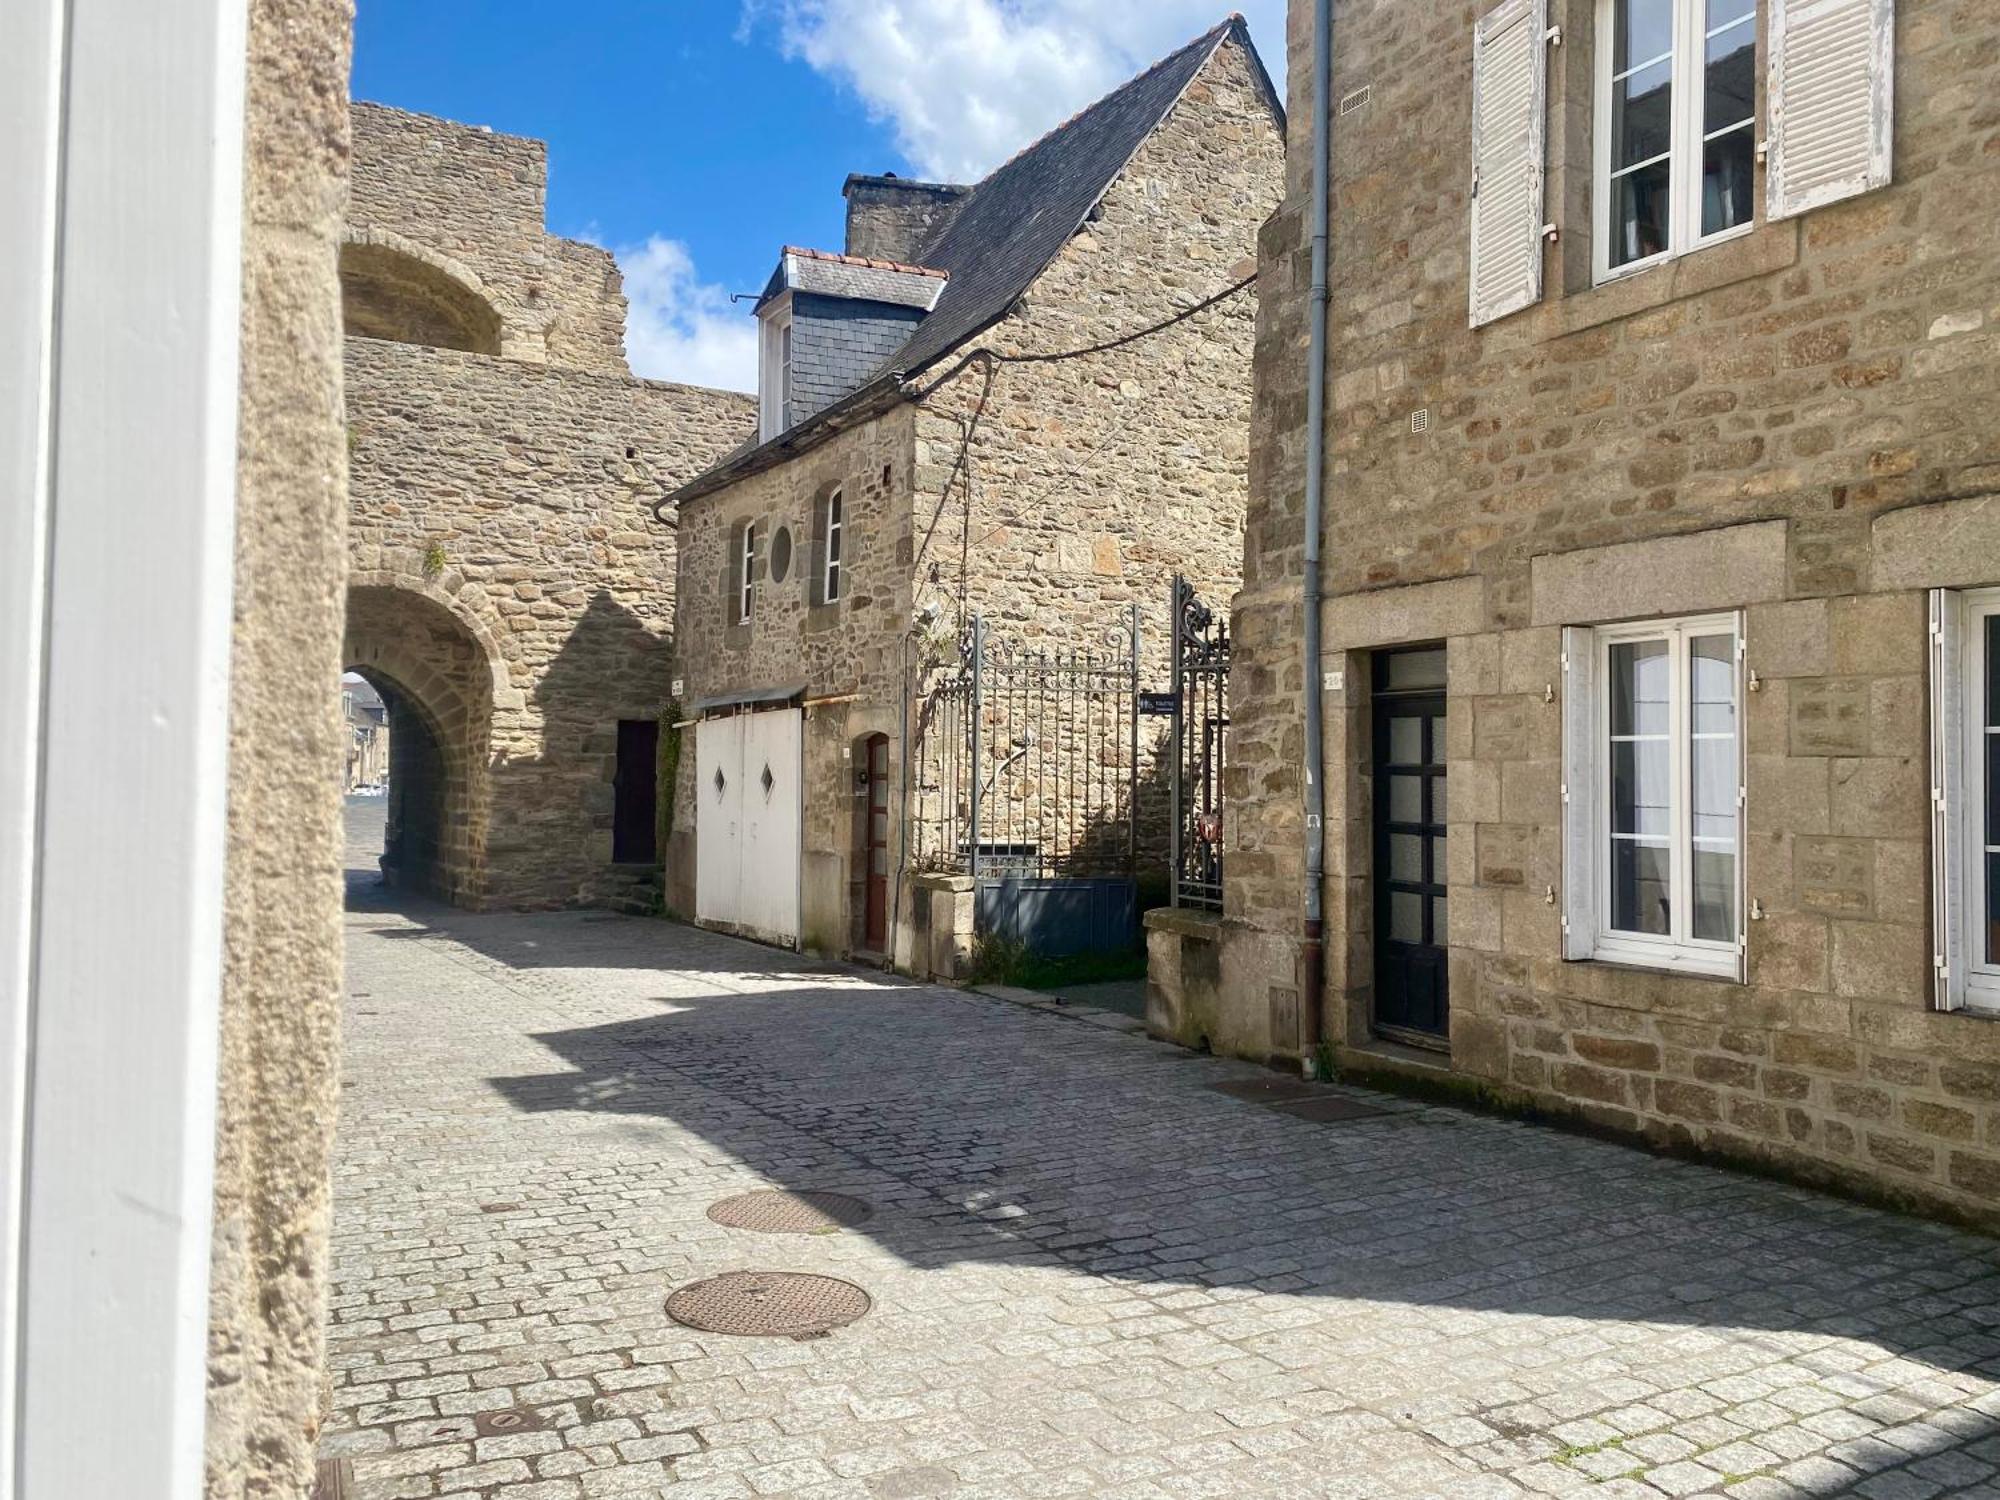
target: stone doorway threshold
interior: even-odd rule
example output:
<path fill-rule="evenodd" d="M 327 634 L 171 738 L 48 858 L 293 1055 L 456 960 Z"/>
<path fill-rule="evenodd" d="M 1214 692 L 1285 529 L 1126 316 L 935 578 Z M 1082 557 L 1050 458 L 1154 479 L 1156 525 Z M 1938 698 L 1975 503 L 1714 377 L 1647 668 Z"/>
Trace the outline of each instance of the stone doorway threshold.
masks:
<path fill-rule="evenodd" d="M 980 985 L 968 987 L 973 993 L 1118 1032 L 1141 1036 L 1147 1034 L 1143 1013 L 1135 1015 L 1125 1010 L 1071 1000 L 1063 996 L 1006 985 Z M 1097 987 L 1081 986 L 1079 992 Z"/>

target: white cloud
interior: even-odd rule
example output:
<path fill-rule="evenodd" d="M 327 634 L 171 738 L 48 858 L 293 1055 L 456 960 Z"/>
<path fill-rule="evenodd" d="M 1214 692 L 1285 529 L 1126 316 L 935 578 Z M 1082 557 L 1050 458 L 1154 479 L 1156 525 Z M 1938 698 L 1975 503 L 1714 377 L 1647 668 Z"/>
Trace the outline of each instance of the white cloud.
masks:
<path fill-rule="evenodd" d="M 616 248 L 628 300 L 627 353 L 633 372 L 644 377 L 734 390 L 755 391 L 757 378 L 756 323 L 746 307 L 732 304 L 723 286 L 701 281 L 686 244 L 655 235 L 642 244 Z"/>
<path fill-rule="evenodd" d="M 889 123 L 903 152 L 922 176 L 951 181 L 974 181 L 1037 137 L 1223 18 L 1227 0 L 845 0 L 744 0 L 746 30 L 772 24 L 784 51 L 853 90 L 874 118 Z M 1252 0 L 1242 5 L 1270 71 L 1282 87 L 1285 0 Z"/>

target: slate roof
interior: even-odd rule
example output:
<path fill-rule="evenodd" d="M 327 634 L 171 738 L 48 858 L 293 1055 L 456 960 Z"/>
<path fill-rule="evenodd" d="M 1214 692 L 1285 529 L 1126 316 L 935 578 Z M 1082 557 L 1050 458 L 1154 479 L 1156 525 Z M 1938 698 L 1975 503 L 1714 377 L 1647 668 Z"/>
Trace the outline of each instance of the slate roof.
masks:
<path fill-rule="evenodd" d="M 972 187 L 938 236 L 913 257 L 923 268 L 948 277 L 934 306 L 907 341 L 861 389 L 767 442 L 752 441 L 656 505 L 656 511 L 718 490 L 738 477 L 770 466 L 812 445 L 831 424 L 891 406 L 901 399 L 901 383 L 953 353 L 1003 318 L 1086 222 L 1095 206 L 1221 46 L 1232 38 L 1243 47 L 1281 130 L 1285 129 L 1285 111 L 1240 14 L 1232 14 L 1216 27 L 1140 74 L 1039 139 Z"/>
<path fill-rule="evenodd" d="M 786 246 L 778 268 L 759 301 L 759 306 L 786 290 L 931 310 L 938 300 L 948 275 L 941 270 Z"/>
<path fill-rule="evenodd" d="M 1233 34 L 1254 60 L 1257 56 L 1242 16 L 1236 14 L 1041 138 L 976 184 L 937 239 L 914 257 L 924 265 L 945 271 L 951 278 L 935 308 L 886 368 L 905 377 L 917 373 L 1002 318 L 1083 225 L 1108 188 L 1221 45 Z M 1282 122 L 1282 108 L 1267 76 L 1261 79 Z"/>

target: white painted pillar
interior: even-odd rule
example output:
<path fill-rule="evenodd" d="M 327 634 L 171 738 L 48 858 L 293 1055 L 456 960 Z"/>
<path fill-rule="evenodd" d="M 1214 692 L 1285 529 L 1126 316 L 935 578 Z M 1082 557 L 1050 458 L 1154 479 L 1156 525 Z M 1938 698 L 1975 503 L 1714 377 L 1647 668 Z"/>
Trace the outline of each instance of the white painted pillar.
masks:
<path fill-rule="evenodd" d="M 196 1499 L 201 1489 L 206 1312 L 221 956 L 228 673 L 235 478 L 245 7 L 239 0 L 9 0 L 0 64 L 0 1500 Z"/>

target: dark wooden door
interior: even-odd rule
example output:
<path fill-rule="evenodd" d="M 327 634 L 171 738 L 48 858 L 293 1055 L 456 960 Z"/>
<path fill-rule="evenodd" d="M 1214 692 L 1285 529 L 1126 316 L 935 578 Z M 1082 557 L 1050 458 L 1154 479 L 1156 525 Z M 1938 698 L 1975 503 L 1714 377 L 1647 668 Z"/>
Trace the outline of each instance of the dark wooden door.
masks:
<path fill-rule="evenodd" d="M 878 735 L 868 740 L 868 751 L 865 944 L 869 950 L 879 953 L 886 951 L 888 918 L 889 830 L 889 742 L 887 737 Z"/>
<path fill-rule="evenodd" d="M 652 864 L 658 859 L 658 770 L 660 725 L 656 719 L 619 721 L 614 785 L 613 858 L 615 863 Z"/>
<path fill-rule="evenodd" d="M 1376 952 L 1374 1018 L 1377 1032 L 1428 1044 L 1448 1036 L 1448 907 L 1447 896 L 1446 699 L 1442 690 L 1442 651 L 1432 664 L 1405 652 L 1378 664 L 1374 725 L 1374 779 Z"/>

